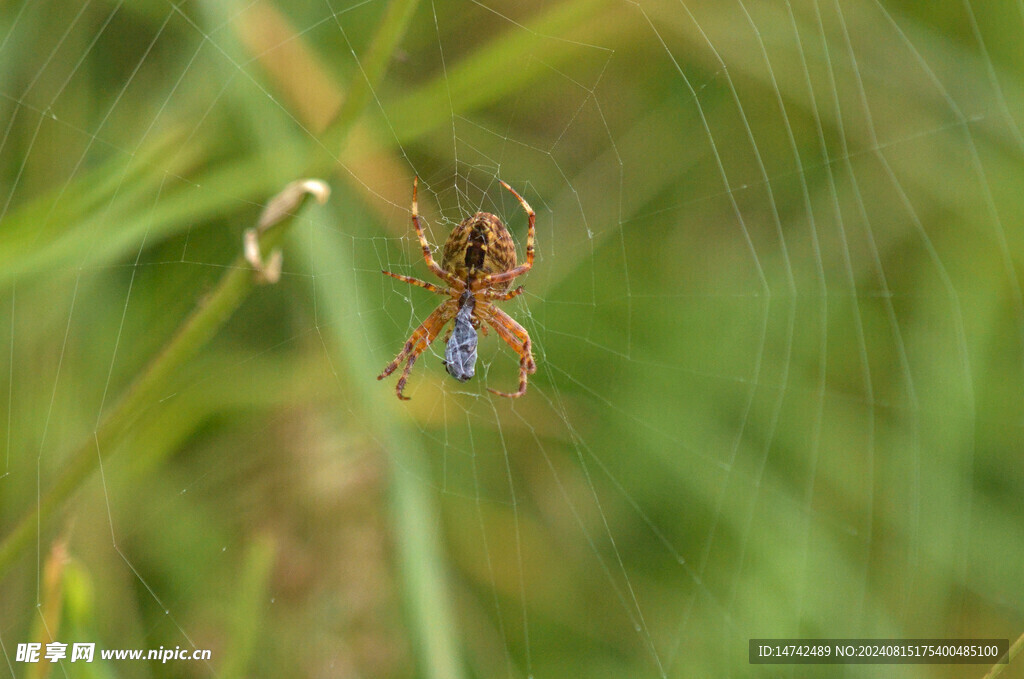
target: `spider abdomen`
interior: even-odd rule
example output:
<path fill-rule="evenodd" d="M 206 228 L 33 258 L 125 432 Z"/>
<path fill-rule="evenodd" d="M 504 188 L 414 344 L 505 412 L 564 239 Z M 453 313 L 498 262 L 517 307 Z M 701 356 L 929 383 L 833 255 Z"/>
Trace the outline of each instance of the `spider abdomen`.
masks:
<path fill-rule="evenodd" d="M 517 262 L 514 242 L 509 232 L 498 217 L 490 213 L 478 212 L 455 227 L 444 245 L 441 265 L 443 269 L 452 273 L 462 281 L 507 271 L 515 267 Z M 509 282 L 495 283 L 492 288 L 503 290 L 508 287 Z"/>

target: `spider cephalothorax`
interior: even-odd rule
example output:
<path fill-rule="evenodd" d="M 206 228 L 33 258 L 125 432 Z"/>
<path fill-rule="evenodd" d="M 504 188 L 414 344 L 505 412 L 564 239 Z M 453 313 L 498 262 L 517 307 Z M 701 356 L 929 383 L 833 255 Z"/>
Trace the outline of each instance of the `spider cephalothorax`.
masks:
<path fill-rule="evenodd" d="M 492 214 L 480 212 L 462 222 L 453 229 L 443 248 L 441 267 L 463 281 L 497 273 L 506 272 L 514 268 L 517 260 L 514 243 L 510 234 L 499 218 Z M 492 281 L 489 287 L 495 290 L 507 290 L 511 280 L 498 281 Z"/>
<path fill-rule="evenodd" d="M 405 359 L 406 365 L 396 386 L 397 396 L 404 401 L 403 388 L 414 363 L 450 320 L 455 319 L 454 327 L 447 340 L 445 363 L 448 373 L 463 382 L 473 377 L 476 358 L 476 331 L 484 321 L 520 356 L 519 390 L 513 393 L 491 392 L 506 397 L 520 397 L 526 392 L 528 376 L 536 371 L 529 335 L 525 329 L 491 302 L 509 300 L 522 293 L 522 286 L 506 293 L 512 280 L 531 269 L 534 257 L 535 214 L 525 200 L 505 182 L 501 184 L 518 199 L 529 218 L 525 263 L 517 266 L 515 247 L 510 234 L 499 218 L 492 214 L 479 212 L 463 221 L 453 229 L 444 246 L 441 266 L 435 261 L 419 221 L 417 197 L 418 177 L 413 184 L 412 219 L 427 265 L 434 274 L 449 285 L 442 287 L 410 277 L 383 271 L 387 275 L 447 297 L 410 336 L 402 350 L 377 378 L 388 377 Z"/>

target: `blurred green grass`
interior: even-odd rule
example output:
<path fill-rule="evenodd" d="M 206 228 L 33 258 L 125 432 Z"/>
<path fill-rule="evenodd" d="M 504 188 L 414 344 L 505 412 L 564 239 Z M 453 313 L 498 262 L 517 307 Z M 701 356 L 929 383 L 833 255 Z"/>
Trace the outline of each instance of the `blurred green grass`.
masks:
<path fill-rule="evenodd" d="M 0 538 L 35 507 L 108 412 L 225 273 L 264 202 L 295 177 L 321 174 L 335 188 L 329 205 L 301 213 L 286 244 L 283 281 L 252 293 L 216 337 L 172 375 L 116 444 L 97 451 L 104 464 L 0 575 L 0 632 L 6 651 L 41 634 L 37 604 L 58 609 L 55 638 L 109 647 L 212 647 L 213 663 L 64 665 L 69 676 L 660 676 L 748 676 L 748 637 L 1016 637 L 1024 629 L 1022 463 L 1024 308 L 1020 292 L 1022 19 L 1010 4 L 561 2 L 521 4 L 509 17 L 465 3 L 171 3 L 12 3 L 0 10 L 0 195 L 1 375 L 9 375 L 0 499 Z M 509 311 L 532 332 L 540 366 L 526 397 L 513 404 L 485 396 L 515 381 L 515 359 L 492 338 L 481 341 L 483 371 L 462 393 L 427 354 L 412 373 L 407 406 L 373 378 L 437 298 L 381 279 L 379 268 L 424 276 L 407 217 L 412 174 L 420 174 L 432 242 L 479 204 L 507 219 L 521 244 L 526 222 L 492 179 L 509 180 L 538 210 L 538 262 Z M 854 676 L 982 676 L 966 666 L 856 667 Z M 39 586 L 46 563 L 60 563 L 63 588 Z M 834 676 L 833 668 L 786 673 L 790 676 Z"/>

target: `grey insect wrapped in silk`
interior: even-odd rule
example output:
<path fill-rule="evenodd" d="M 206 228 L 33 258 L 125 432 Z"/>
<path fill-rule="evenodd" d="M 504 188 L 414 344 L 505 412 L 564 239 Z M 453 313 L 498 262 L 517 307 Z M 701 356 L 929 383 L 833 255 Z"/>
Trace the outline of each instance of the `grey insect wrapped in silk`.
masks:
<path fill-rule="evenodd" d="M 474 376 L 478 341 L 477 330 L 473 327 L 472 316 L 475 305 L 475 299 L 470 291 L 466 290 L 461 296 L 459 302 L 460 306 L 455 318 L 453 329 L 446 345 L 444 364 L 449 374 L 463 383 Z"/>

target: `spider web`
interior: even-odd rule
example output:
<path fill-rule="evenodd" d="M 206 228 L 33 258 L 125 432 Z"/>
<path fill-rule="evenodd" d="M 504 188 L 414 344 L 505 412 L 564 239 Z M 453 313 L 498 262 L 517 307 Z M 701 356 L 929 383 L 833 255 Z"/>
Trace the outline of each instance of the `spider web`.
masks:
<path fill-rule="evenodd" d="M 420 569 L 453 610 L 435 612 L 461 672 L 488 677 L 750 675 L 746 640 L 757 637 L 1017 638 L 1024 623 L 1020 591 L 1024 313 L 1017 258 L 1022 249 L 1021 4 L 848 2 L 706 3 L 579 0 L 519 7 L 423 1 L 378 80 L 371 39 L 397 2 L 128 3 L 95 1 L 7 6 L 0 22 L 0 222 L 7 385 L 0 521 L 4 535 L 45 499 L 83 441 L 94 446 L 95 470 L 2 577 L 0 645 L 12 677 L 24 674 L 13 648 L 28 641 L 96 642 L 100 648 L 213 648 L 210 662 L 178 662 L 172 673 L 361 676 L 429 674 L 430 643 L 409 612 Z M 372 380 L 441 298 L 379 274 L 383 270 L 429 280 L 408 215 L 414 175 L 426 234 L 436 250 L 456 224 L 479 210 L 499 215 L 524 253 L 526 216 L 499 179 L 517 189 L 537 212 L 536 262 L 518 299 L 500 305 L 530 332 L 538 365 L 525 397 L 511 402 L 486 390 L 514 391 L 519 359 L 492 332 L 481 338 L 477 377 L 462 385 L 445 374 L 440 339 L 418 359 L 400 404 L 391 379 Z M 104 418 L 191 310 L 228 270 L 262 203 L 314 164 L 334 190 L 329 204 L 302 212 L 285 247 L 283 280 L 255 292 L 113 442 L 100 437 Z M 439 571 L 401 527 L 404 493 L 424 498 L 420 525 L 439 551 Z M 326 129 L 358 82 L 371 86 L 339 153 Z M 951 676 L 948 666 L 900 666 L 903 676 Z M 61 662 L 65 676 L 80 676 L 81 664 Z M 122 661 L 110 673 L 146 673 Z"/>

